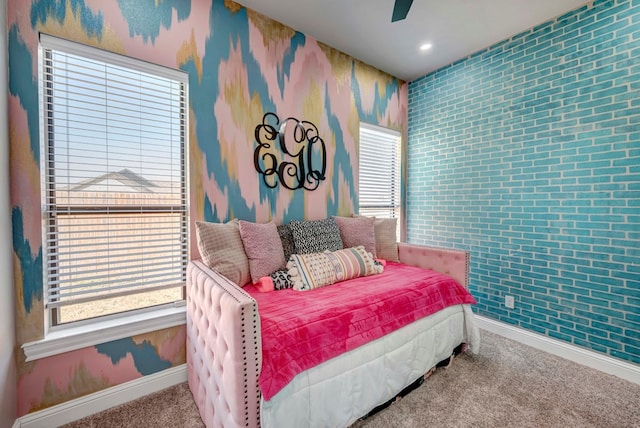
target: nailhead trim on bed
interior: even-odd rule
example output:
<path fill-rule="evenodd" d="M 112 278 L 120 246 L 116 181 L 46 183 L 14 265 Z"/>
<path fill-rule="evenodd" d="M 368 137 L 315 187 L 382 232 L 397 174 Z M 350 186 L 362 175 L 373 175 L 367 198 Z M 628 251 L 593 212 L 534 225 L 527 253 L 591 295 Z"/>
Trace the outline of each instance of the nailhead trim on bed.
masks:
<path fill-rule="evenodd" d="M 255 300 L 241 289 L 220 275 L 216 275 L 200 262 L 192 262 L 188 268 L 187 283 L 187 358 L 189 385 L 199 409 L 202 418 L 208 428 L 217 427 L 259 427 L 259 394 L 258 381 L 261 364 L 260 324 Z M 232 368 L 242 366 L 242 371 Z"/>

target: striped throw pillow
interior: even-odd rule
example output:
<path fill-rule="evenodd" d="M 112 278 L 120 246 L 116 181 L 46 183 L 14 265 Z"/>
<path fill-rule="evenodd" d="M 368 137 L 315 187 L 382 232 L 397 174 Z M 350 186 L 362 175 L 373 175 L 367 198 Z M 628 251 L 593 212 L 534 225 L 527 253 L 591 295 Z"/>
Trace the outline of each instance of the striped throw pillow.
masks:
<path fill-rule="evenodd" d="M 295 254 L 290 257 L 287 267 L 295 290 L 302 291 L 315 289 L 353 278 L 381 273 L 383 270 L 383 266 L 375 262 L 371 254 L 366 251 L 363 246 L 359 246 L 331 252 L 300 254 Z"/>

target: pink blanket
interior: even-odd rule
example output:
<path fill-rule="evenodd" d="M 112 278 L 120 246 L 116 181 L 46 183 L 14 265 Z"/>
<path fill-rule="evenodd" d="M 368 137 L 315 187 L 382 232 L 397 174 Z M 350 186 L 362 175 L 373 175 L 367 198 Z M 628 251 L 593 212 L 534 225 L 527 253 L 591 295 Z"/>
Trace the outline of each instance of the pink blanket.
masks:
<path fill-rule="evenodd" d="M 398 263 L 388 262 L 382 274 L 353 279 L 311 291 L 284 290 L 267 293 L 260 293 L 255 286 L 248 286 L 244 289 L 257 300 L 261 320 L 263 361 L 259 382 L 264 400 L 269 400 L 298 374 L 325 361 L 380 337 L 451 305 L 460 304 L 475 304 L 474 298 L 453 279 L 443 274 Z"/>

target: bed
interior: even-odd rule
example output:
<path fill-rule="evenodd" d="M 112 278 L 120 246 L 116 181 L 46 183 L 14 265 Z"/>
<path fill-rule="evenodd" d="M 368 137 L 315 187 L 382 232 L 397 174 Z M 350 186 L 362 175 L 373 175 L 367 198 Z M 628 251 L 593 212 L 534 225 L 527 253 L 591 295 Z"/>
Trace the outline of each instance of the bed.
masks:
<path fill-rule="evenodd" d="M 465 344 L 473 353 L 479 348 L 479 336 L 470 307 L 474 300 L 464 289 L 468 286 L 468 252 L 398 243 L 398 263 L 388 263 L 383 274 L 373 277 L 358 278 L 310 292 L 284 290 L 273 293 L 262 293 L 253 286 L 240 287 L 198 260 L 189 263 L 187 285 L 187 361 L 189 385 L 206 427 L 337 427 L 348 426 L 375 408 L 391 399 L 441 361 L 447 359 L 460 344 Z M 302 332 L 289 329 L 294 323 L 315 325 L 317 321 L 308 312 L 314 312 L 322 294 L 327 299 L 319 305 L 332 314 L 333 323 Z M 443 281 L 440 290 L 418 293 L 412 275 L 423 275 Z M 358 312 L 348 305 L 368 298 L 367 290 L 380 291 L 381 297 Z M 331 336 L 341 330 L 344 337 L 334 347 Z M 379 323 L 378 308 L 385 308 L 391 313 Z M 303 294 L 307 302 L 294 309 Z M 274 368 L 274 360 L 284 364 Z M 357 314 L 357 319 L 350 319 L 349 314 Z M 428 305 L 432 310 L 422 310 Z"/>

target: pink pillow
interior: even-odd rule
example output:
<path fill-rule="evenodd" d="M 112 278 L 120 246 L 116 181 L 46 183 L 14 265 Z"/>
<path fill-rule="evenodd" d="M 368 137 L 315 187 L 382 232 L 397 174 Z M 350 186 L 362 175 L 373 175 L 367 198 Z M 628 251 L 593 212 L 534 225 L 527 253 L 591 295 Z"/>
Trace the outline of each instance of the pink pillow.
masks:
<path fill-rule="evenodd" d="M 376 256 L 376 245 L 374 224 L 375 218 L 362 216 L 354 217 L 339 217 L 335 216 L 333 217 L 338 226 L 341 238 L 343 242 L 344 248 L 351 248 L 360 246 L 364 246 L 365 250 L 373 255 L 374 259 Z"/>
<path fill-rule="evenodd" d="M 240 234 L 249 263 L 249 267 L 251 278 L 253 283 L 259 282 L 260 278 L 267 276 L 276 271 L 284 268 L 286 264 L 281 240 L 277 230 L 277 226 L 273 222 L 265 223 L 256 223 L 240 220 L 239 225 Z"/>

